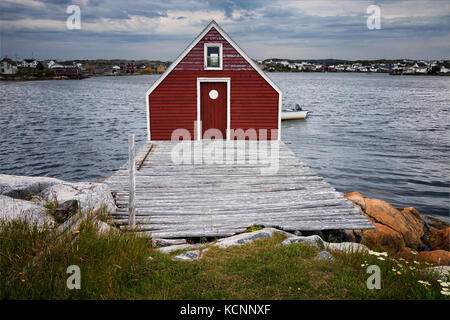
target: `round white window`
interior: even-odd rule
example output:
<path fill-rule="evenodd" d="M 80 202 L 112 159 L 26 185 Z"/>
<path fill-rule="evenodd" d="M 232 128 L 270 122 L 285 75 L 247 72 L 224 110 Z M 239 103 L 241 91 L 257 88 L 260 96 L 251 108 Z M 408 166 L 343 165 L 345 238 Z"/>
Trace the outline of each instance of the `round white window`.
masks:
<path fill-rule="evenodd" d="M 218 97 L 218 91 L 216 90 L 211 90 L 209 93 L 209 97 L 212 99 L 217 99 Z"/>

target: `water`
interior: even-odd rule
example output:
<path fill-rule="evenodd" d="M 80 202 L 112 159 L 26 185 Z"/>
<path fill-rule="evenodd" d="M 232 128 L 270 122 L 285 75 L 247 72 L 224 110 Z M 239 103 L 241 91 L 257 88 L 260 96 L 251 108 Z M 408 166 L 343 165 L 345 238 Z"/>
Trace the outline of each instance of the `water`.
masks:
<path fill-rule="evenodd" d="M 358 191 L 368 196 L 385 200 L 398 207 L 414 206 L 422 213 L 448 218 L 449 213 L 450 89 L 450 77 L 391 76 L 380 74 L 275 73 L 269 75 L 284 90 L 284 104 L 299 103 L 313 114 L 305 121 L 282 122 L 282 139 L 291 142 L 288 146 L 304 161 L 338 190 L 343 192 Z M 50 176 L 70 181 L 103 180 L 126 161 L 128 133 L 135 132 L 137 147 L 141 146 L 146 138 L 145 91 L 159 76 L 149 76 L 92 78 L 79 81 L 48 81 L 0 83 L 0 172 L 6 174 Z"/>

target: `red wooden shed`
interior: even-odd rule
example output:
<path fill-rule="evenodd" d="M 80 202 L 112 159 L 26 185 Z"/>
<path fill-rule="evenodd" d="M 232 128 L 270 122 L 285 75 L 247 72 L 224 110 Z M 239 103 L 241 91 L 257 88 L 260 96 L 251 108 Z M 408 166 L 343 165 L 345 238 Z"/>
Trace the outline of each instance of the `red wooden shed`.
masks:
<path fill-rule="evenodd" d="M 267 129 L 267 139 L 280 139 L 282 96 L 281 90 L 257 65 L 251 58 L 246 55 L 215 21 L 211 21 L 208 25 L 199 35 L 147 91 L 147 108 L 148 136 L 149 140 L 171 140 L 172 132 L 177 129 L 188 129 L 192 139 L 201 139 L 205 131 L 211 128 L 219 129 L 225 139 L 236 139 L 235 130 L 241 129 L 247 132 L 254 130 L 258 133 L 258 139 L 266 139 L 262 129 Z"/>

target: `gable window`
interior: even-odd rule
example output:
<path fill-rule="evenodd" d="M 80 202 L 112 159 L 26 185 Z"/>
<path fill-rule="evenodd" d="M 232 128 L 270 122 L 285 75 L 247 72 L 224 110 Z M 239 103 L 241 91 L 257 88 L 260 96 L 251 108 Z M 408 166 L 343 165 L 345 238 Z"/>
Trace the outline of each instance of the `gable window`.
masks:
<path fill-rule="evenodd" d="M 220 43 L 216 44 L 212 43 L 206 43 L 204 46 L 204 62 L 205 70 L 222 70 L 222 63 L 223 59 L 222 54 L 222 44 Z"/>

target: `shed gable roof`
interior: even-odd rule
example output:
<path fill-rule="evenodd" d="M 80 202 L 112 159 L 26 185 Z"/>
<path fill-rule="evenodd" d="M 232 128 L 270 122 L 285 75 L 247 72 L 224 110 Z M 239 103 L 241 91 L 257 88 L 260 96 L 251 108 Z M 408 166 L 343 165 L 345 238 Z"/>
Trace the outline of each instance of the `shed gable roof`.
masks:
<path fill-rule="evenodd" d="M 152 91 L 156 89 L 161 82 L 170 74 L 191 51 L 207 34 L 213 28 L 239 53 L 252 68 L 256 71 L 281 95 L 281 89 L 268 77 L 248 55 L 236 44 L 216 22 L 213 19 L 205 28 L 178 57 L 170 66 L 147 91 L 147 96 L 151 94 Z"/>

